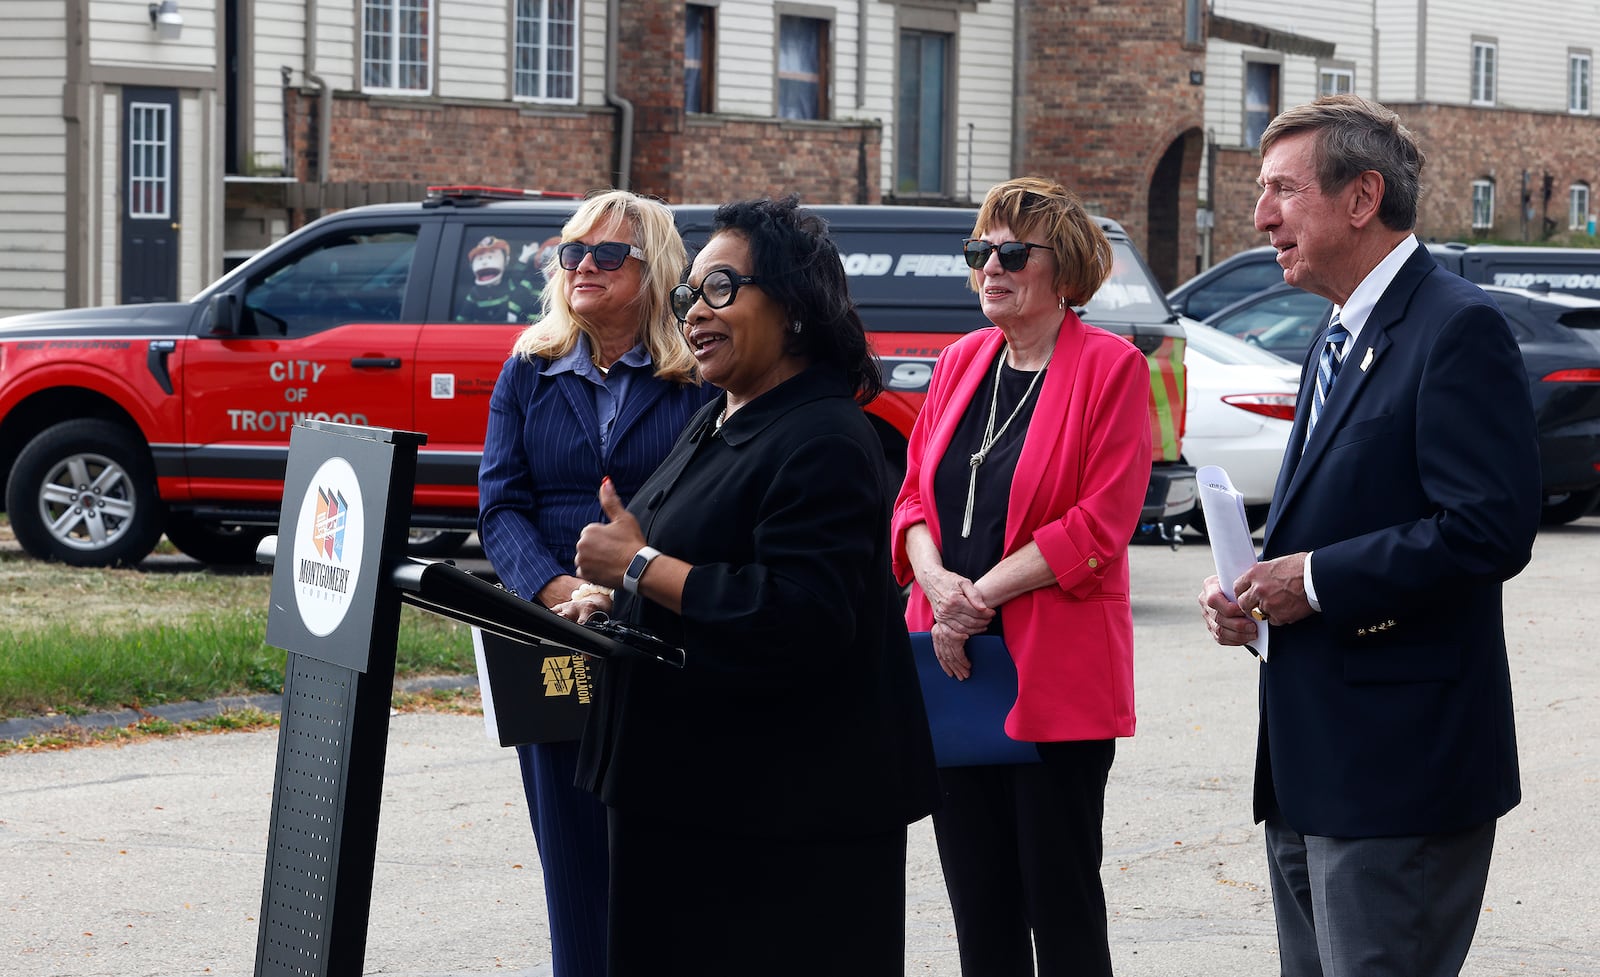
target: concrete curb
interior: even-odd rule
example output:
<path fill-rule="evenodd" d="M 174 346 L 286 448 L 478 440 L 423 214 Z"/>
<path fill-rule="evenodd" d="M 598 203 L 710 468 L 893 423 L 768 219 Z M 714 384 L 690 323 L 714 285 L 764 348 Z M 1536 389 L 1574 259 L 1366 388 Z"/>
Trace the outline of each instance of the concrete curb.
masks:
<path fill-rule="evenodd" d="M 0 741 L 15 740 L 51 733 L 68 727 L 97 730 L 121 727 L 152 718 L 162 719 L 173 723 L 183 723 L 219 715 L 227 712 L 253 708 L 272 714 L 281 714 L 283 697 L 277 693 L 251 696 L 231 696 L 202 701 L 183 701 L 163 704 L 142 709 L 127 709 L 80 715 L 59 715 L 17 718 L 0 722 Z M 478 687 L 477 675 L 446 675 L 420 677 L 396 681 L 396 691 L 408 692 Z"/>

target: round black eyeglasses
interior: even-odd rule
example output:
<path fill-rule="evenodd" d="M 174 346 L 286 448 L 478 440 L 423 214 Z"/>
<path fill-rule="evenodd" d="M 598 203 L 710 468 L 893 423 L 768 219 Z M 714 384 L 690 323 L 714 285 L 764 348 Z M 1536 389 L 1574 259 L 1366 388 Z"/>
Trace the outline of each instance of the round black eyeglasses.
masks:
<path fill-rule="evenodd" d="M 717 270 L 707 273 L 698 288 L 683 283 L 674 287 L 670 294 L 672 310 L 679 322 L 686 322 L 689 313 L 697 300 L 702 300 L 712 309 L 722 309 L 734 301 L 741 285 L 761 284 L 761 279 L 756 276 L 737 275 L 724 270 Z"/>
<path fill-rule="evenodd" d="M 643 261 L 647 255 L 638 247 L 627 243 L 610 241 L 592 245 L 585 244 L 581 242 L 567 242 L 560 245 L 557 252 L 559 264 L 564 270 L 573 271 L 579 267 L 586 255 L 593 254 L 595 266 L 604 271 L 615 271 L 622 267 L 628 257 L 633 257 Z"/>
<path fill-rule="evenodd" d="M 981 270 L 986 264 L 991 253 L 998 251 L 1001 267 L 1008 272 L 1020 271 L 1027 263 L 1032 249 L 1039 249 L 1053 251 L 1049 246 L 1032 243 L 1013 241 L 997 245 L 978 239 L 968 239 L 963 242 L 962 252 L 967 264 L 974 270 Z"/>

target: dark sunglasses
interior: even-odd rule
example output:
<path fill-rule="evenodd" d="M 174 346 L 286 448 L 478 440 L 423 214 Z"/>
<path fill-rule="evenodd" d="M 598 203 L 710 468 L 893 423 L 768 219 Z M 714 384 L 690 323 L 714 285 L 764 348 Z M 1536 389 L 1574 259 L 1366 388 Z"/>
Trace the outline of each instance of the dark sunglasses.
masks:
<path fill-rule="evenodd" d="M 1009 272 L 1020 271 L 1027 263 L 1032 249 L 1054 250 L 1048 246 L 1032 243 L 1013 241 L 997 245 L 978 239 L 966 239 L 963 243 L 962 252 L 967 264 L 974 270 L 980 270 L 986 265 L 991 253 L 998 251 L 1000 264 L 1003 269 Z"/>
<path fill-rule="evenodd" d="M 679 322 L 686 322 L 688 314 L 697 300 L 704 300 L 708 307 L 715 309 L 724 308 L 733 302 L 741 285 L 761 284 L 761 279 L 756 276 L 737 275 L 723 270 L 715 270 L 706 275 L 698 288 L 683 283 L 674 287 L 670 294 L 672 310 Z"/>
<path fill-rule="evenodd" d="M 579 267 L 586 255 L 593 254 L 594 263 L 600 270 L 615 271 L 622 267 L 627 258 L 631 256 L 643 261 L 647 255 L 637 246 L 625 243 L 609 241 L 594 245 L 590 245 L 579 242 L 567 242 L 560 245 L 557 254 L 560 266 L 567 271 L 574 271 Z"/>

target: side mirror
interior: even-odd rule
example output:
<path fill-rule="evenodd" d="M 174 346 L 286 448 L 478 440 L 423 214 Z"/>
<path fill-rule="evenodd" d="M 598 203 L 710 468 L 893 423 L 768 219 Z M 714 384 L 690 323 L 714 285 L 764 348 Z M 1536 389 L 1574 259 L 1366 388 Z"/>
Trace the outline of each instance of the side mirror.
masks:
<path fill-rule="evenodd" d="M 239 332 L 239 308 L 237 296 L 230 292 L 223 291 L 211 297 L 208 308 L 209 326 L 205 333 L 210 336 L 221 337 L 237 336 Z"/>

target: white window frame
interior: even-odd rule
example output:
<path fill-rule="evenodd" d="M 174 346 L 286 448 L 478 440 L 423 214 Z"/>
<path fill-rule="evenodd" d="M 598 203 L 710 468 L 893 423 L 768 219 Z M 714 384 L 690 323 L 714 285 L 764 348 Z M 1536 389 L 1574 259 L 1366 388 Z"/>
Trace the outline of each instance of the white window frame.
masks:
<path fill-rule="evenodd" d="M 1581 182 L 1572 184 L 1569 188 L 1569 217 L 1568 230 L 1574 230 L 1587 231 L 1591 202 L 1590 186 Z"/>
<path fill-rule="evenodd" d="M 436 49 L 437 20 L 435 0 L 361 0 L 360 17 L 361 92 L 414 96 L 432 94 L 435 76 L 433 60 Z M 419 66 L 427 81 L 421 86 L 406 87 L 399 85 L 399 75 L 406 66 Z M 406 14 L 419 14 L 427 23 L 423 32 L 404 32 L 401 26 Z M 378 36 L 367 26 L 375 13 L 386 13 L 390 28 Z M 386 84 L 372 85 L 367 83 L 368 71 L 376 63 L 381 62 Z M 424 49 L 420 59 L 401 60 L 400 52 L 410 43 L 417 43 Z M 387 47 L 386 56 L 377 62 L 370 56 L 372 41 L 380 36 Z"/>
<path fill-rule="evenodd" d="M 512 97 L 514 101 L 553 104 L 575 104 L 579 101 L 580 31 L 580 0 L 513 0 L 512 20 L 511 71 Z M 566 5 L 566 18 L 552 16 L 552 7 Z M 533 91 L 523 91 L 521 85 L 524 78 L 533 82 Z M 533 63 L 528 67 L 522 67 L 522 56 L 526 52 Z M 566 31 L 568 43 L 562 44 L 560 38 L 561 31 Z M 552 61 L 559 61 L 564 57 L 566 64 L 564 68 L 558 64 L 552 67 Z M 567 93 L 559 92 L 563 82 Z"/>
<path fill-rule="evenodd" d="M 173 110 L 170 104 L 159 102 L 132 102 L 128 109 L 128 217 L 133 218 L 163 220 L 170 219 L 173 193 L 172 164 Z"/>
<path fill-rule="evenodd" d="M 1492 106 L 1496 104 L 1497 71 L 1498 67 L 1497 42 L 1493 40 L 1475 38 L 1472 42 L 1472 65 L 1470 79 L 1470 104 L 1477 106 Z"/>
<path fill-rule="evenodd" d="M 1568 110 L 1569 114 L 1586 115 L 1592 112 L 1593 61 L 1591 52 L 1585 50 L 1569 50 L 1568 97 Z"/>
<path fill-rule="evenodd" d="M 1318 95 L 1355 94 L 1354 75 L 1354 67 L 1350 65 L 1328 64 L 1318 66 Z M 1338 84 L 1340 80 L 1344 81 L 1342 87 Z"/>
<path fill-rule="evenodd" d="M 1495 184 L 1493 180 L 1485 178 L 1472 181 L 1472 229 L 1477 230 L 1485 230 L 1492 229 L 1494 225 L 1495 197 Z"/>

